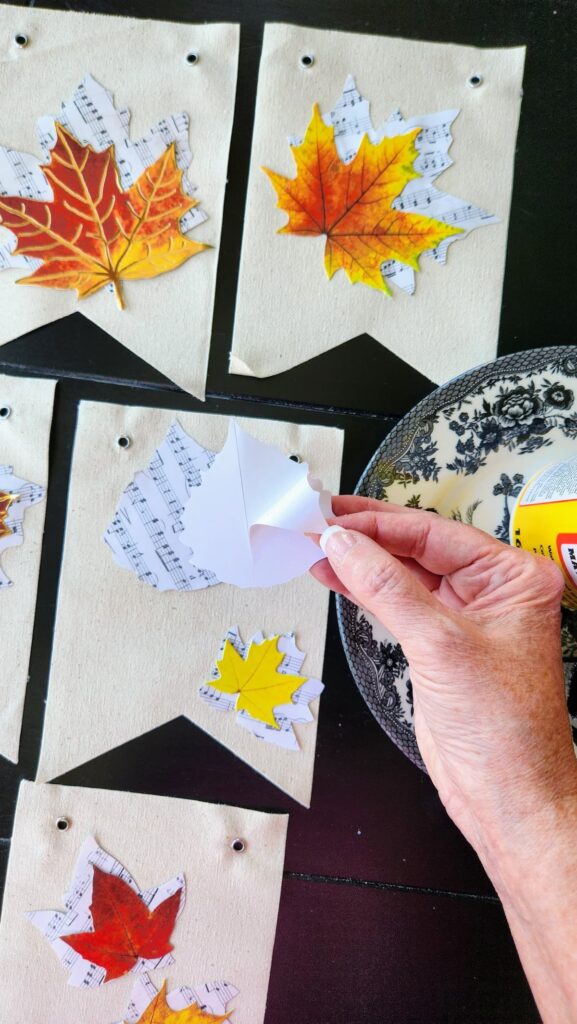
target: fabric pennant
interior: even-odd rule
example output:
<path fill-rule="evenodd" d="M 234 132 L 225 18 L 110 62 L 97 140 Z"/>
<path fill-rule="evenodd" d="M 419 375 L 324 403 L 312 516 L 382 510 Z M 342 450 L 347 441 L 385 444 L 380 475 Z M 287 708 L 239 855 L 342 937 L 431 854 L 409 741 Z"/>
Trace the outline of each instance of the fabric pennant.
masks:
<path fill-rule="evenodd" d="M 155 1024 L 162 1019 L 184 1024 L 217 1024 L 230 1018 L 236 1024 L 263 1024 L 282 876 L 288 816 L 172 798 L 23 782 L 20 789 L 0 925 L 0 984 L 4 1017 L 14 1024 L 43 1020 L 71 1024 L 89 1020 L 107 1024 Z"/>
<path fill-rule="evenodd" d="M 516 139 L 525 48 L 485 49 L 270 24 L 264 30 L 230 372 L 263 377 L 283 371 L 366 332 L 437 384 L 496 355 Z"/>
<path fill-rule="evenodd" d="M 237 72 L 239 26 L 230 24 L 192 25 L 59 11 L 1 8 L 0 25 L 4 50 L 0 68 L 0 301 L 4 314 L 0 328 L 0 344 L 77 310 L 176 383 L 203 399 Z M 171 343 L 159 344 L 159 324 Z M 16 37 L 27 41 L 18 47 Z"/>
<path fill-rule="evenodd" d="M 208 565 L 195 566 L 195 533 L 183 533 L 185 506 L 199 500 L 230 434 L 231 422 L 227 417 L 81 402 L 74 452 L 53 653 L 38 776 L 44 782 L 183 714 L 304 805 L 310 802 L 329 595 L 306 573 L 280 585 L 244 589 L 219 580 Z M 278 449 L 275 458 L 300 471 L 298 489 L 288 477 L 290 504 L 283 504 L 283 524 L 311 530 L 311 512 L 324 498 L 308 484 L 308 471 L 332 493 L 338 492 L 343 438 L 339 429 L 260 420 L 237 420 L 237 427 L 251 442 L 263 442 Z M 250 642 L 274 638 L 274 651 L 263 667 L 267 670 L 241 695 L 229 678 L 221 702 L 214 672 L 225 637 L 236 638 L 234 658 L 242 659 Z M 246 704 L 255 686 L 265 688 L 269 699 Z M 241 511 L 230 494 L 230 519 L 236 523 Z M 242 464 L 245 481 L 256 466 L 250 461 Z M 281 494 L 274 490 L 275 510 L 281 505 Z M 254 662 L 243 673 L 244 690 Z M 273 483 L 267 462 L 267 494 Z M 289 460 L 296 455 L 308 469 Z"/>
<path fill-rule="evenodd" d="M 0 376 L 0 618 L 2 625 L 0 636 L 2 671 L 0 678 L 0 755 L 17 763 L 23 709 L 28 673 L 45 516 L 49 444 L 56 381 Z"/>

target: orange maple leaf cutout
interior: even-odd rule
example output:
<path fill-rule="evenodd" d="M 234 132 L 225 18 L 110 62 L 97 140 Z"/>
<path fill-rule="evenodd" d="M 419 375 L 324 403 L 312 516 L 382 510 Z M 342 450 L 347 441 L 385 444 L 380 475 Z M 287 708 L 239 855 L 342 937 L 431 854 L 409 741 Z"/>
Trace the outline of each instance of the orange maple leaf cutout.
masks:
<path fill-rule="evenodd" d="M 175 1010 L 170 1007 L 167 1001 L 167 984 L 165 979 L 161 988 L 138 1019 L 137 1024 L 223 1024 L 230 1019 L 230 1014 L 216 1015 L 204 1010 L 195 1003 L 181 1010 Z"/>
<path fill-rule="evenodd" d="M 79 298 L 85 298 L 111 283 L 120 309 L 124 308 L 121 281 L 154 277 L 178 267 L 192 256 L 210 246 L 188 239 L 180 230 L 180 218 L 198 204 L 182 188 L 183 172 L 177 167 L 174 143 L 149 167 L 127 191 L 122 191 L 113 145 L 99 153 L 89 145 L 81 145 L 58 121 L 55 126 L 57 141 L 50 153 L 50 162 L 40 166 L 53 191 L 52 202 L 18 197 L 0 197 L 0 222 L 18 238 L 15 254 L 43 259 L 42 265 L 17 283 L 76 290 Z"/>
<path fill-rule="evenodd" d="M 59 936 L 62 940 L 86 960 L 106 970 L 106 982 L 118 978 L 129 972 L 140 959 L 159 959 L 173 950 L 170 940 L 180 906 L 181 894 L 179 889 L 151 911 L 144 902 L 122 878 L 104 872 L 94 866 L 91 912 L 94 931 Z"/>
<path fill-rule="evenodd" d="M 6 522 L 10 507 L 17 500 L 18 495 L 6 492 L 0 490 L 0 538 L 11 535 L 13 531 L 11 527 Z"/>
<path fill-rule="evenodd" d="M 277 206 L 288 213 L 288 221 L 278 232 L 307 236 L 326 235 L 324 262 L 327 275 L 331 279 L 338 269 L 344 269 L 351 283 L 359 282 L 389 294 L 390 289 L 381 271 L 383 261 L 396 260 L 418 271 L 418 257 L 424 252 L 434 248 L 445 238 L 461 233 L 461 229 L 421 215 L 401 212 L 392 208 L 392 204 L 410 180 L 420 176 L 413 166 L 418 153 L 413 142 L 421 129 L 416 128 L 404 134 L 373 144 L 366 133 L 353 160 L 346 164 L 341 161 L 335 145 L 333 126 L 324 124 L 318 104 L 314 104 L 311 120 L 301 145 L 291 147 L 297 171 L 296 177 L 291 179 L 263 167 L 278 196 Z"/>

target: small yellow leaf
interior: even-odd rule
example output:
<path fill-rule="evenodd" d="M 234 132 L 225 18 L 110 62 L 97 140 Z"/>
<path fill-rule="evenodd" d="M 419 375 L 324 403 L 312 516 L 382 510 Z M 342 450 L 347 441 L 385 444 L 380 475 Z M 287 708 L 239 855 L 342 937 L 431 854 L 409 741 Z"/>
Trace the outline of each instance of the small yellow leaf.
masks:
<path fill-rule="evenodd" d="M 277 643 L 280 637 L 276 636 L 257 644 L 253 642 L 248 650 L 246 658 L 237 653 L 230 641 L 226 640 L 222 656 L 216 663 L 220 674 L 214 684 L 220 691 L 233 695 L 238 693 L 237 710 L 245 710 L 254 718 L 278 729 L 279 727 L 274 716 L 274 708 L 290 701 L 293 695 L 307 679 L 305 677 L 277 672 L 285 656 L 278 650 Z"/>
<path fill-rule="evenodd" d="M 10 507 L 17 499 L 18 495 L 6 492 L 0 490 L 0 538 L 11 535 L 13 531 L 11 527 L 6 523 Z"/>

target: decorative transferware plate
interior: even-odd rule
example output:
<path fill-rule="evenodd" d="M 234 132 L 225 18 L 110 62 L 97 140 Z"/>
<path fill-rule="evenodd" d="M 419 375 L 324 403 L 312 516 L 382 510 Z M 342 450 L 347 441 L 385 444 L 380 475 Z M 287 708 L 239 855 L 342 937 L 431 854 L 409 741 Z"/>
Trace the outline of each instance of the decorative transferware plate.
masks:
<path fill-rule="evenodd" d="M 535 350 L 507 356 L 470 371 L 432 392 L 402 419 L 381 444 L 360 479 L 355 493 L 411 507 L 432 510 L 456 520 L 470 523 L 508 543 L 511 511 L 523 486 L 537 470 L 550 463 L 576 455 L 577 449 L 577 345 Z M 398 643 L 377 620 L 342 597 L 336 597 L 341 636 L 352 674 L 373 715 L 394 743 L 417 765 L 424 768 L 414 734 L 412 692 L 407 662 Z M 562 636 L 568 706 L 577 745 L 577 611 L 563 610 Z"/>

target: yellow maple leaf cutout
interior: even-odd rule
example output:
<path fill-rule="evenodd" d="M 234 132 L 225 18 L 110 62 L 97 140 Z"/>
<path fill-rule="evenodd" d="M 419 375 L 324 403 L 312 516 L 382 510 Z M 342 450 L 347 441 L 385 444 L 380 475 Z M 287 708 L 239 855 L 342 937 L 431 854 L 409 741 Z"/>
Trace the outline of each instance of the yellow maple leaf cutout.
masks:
<path fill-rule="evenodd" d="M 279 635 L 258 643 L 252 642 L 244 659 L 227 638 L 221 657 L 215 662 L 220 673 L 218 679 L 211 682 L 218 690 L 233 695 L 238 694 L 236 709 L 240 711 L 245 710 L 254 718 L 279 730 L 274 714 L 274 708 L 289 702 L 296 691 L 306 681 L 306 677 L 295 675 L 279 673 L 278 669 L 285 655 L 277 649 Z"/>
<path fill-rule="evenodd" d="M 165 979 L 161 988 L 142 1014 L 138 1019 L 137 1024 L 223 1024 L 230 1019 L 230 1014 L 220 1015 L 214 1015 L 201 1009 L 196 1003 L 181 1010 L 174 1010 L 167 1003 L 167 983 Z"/>
<path fill-rule="evenodd" d="M 406 213 L 391 207 L 409 181 L 420 176 L 413 166 L 418 153 L 414 141 L 421 129 L 416 127 L 403 135 L 387 138 L 374 145 L 366 133 L 353 160 L 346 164 L 341 161 L 334 140 L 334 127 L 324 123 L 318 104 L 314 104 L 312 117 L 301 145 L 291 147 L 297 173 L 293 180 L 263 167 L 277 194 L 277 206 L 288 214 L 288 222 L 277 232 L 307 236 L 324 235 L 326 239 L 324 265 L 329 280 L 340 269 L 344 269 L 351 283 L 359 282 L 391 295 L 391 291 L 381 271 L 382 262 L 396 260 L 418 271 L 418 258 L 422 253 L 435 248 L 443 239 L 462 233 L 461 229 L 419 214 Z"/>
<path fill-rule="evenodd" d="M 0 490 L 0 538 L 8 536 L 13 533 L 12 527 L 9 526 L 6 521 L 11 505 L 18 499 L 18 495 Z"/>

